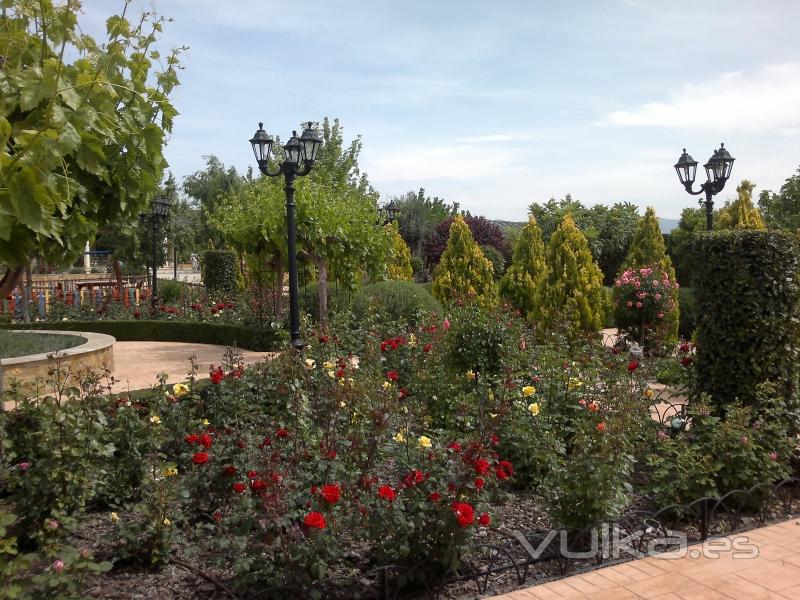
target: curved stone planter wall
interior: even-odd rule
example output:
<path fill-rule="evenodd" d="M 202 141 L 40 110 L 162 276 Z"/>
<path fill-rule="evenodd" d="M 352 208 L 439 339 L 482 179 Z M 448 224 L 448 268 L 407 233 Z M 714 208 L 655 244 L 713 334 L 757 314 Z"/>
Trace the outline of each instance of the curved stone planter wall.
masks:
<path fill-rule="evenodd" d="M 87 340 L 84 344 L 59 351 L 58 354 L 65 368 L 75 370 L 79 367 L 101 370 L 106 369 L 113 371 L 114 364 L 113 349 L 115 338 L 109 335 L 86 332 L 43 330 L 14 330 L 20 333 L 31 333 L 80 336 Z M 55 361 L 51 352 L 20 357 L 1 359 L 0 363 L 2 370 L 3 388 L 7 390 L 12 379 L 24 384 L 33 382 L 38 378 L 46 378 Z"/>

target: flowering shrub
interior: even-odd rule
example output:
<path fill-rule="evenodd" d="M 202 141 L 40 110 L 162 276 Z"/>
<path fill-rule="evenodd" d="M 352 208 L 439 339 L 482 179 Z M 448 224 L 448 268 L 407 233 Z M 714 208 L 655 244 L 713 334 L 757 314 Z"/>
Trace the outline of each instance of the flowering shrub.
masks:
<path fill-rule="evenodd" d="M 664 343 L 669 332 L 668 317 L 676 308 L 675 293 L 679 286 L 659 265 L 625 270 L 614 282 L 614 301 L 616 322 L 629 338 L 649 349 L 654 348 Z"/>

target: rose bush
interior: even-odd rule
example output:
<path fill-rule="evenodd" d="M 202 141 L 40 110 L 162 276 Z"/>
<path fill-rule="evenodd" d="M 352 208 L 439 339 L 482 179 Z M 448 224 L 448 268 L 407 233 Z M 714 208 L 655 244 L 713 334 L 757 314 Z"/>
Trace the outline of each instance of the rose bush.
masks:
<path fill-rule="evenodd" d="M 613 292 L 616 324 L 626 336 L 649 350 L 657 351 L 659 347 L 665 343 L 669 334 L 669 316 L 676 308 L 676 291 L 680 286 L 658 265 L 625 270 L 614 282 Z"/>

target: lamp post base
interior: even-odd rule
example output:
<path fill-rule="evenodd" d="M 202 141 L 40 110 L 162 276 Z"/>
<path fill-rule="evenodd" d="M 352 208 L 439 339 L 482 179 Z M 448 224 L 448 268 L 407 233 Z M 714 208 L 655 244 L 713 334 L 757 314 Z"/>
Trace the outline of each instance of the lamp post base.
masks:
<path fill-rule="evenodd" d="M 303 349 L 306 345 L 305 341 L 299 338 L 295 339 L 291 339 L 290 346 L 294 349 L 298 351 L 298 352 L 303 350 Z"/>

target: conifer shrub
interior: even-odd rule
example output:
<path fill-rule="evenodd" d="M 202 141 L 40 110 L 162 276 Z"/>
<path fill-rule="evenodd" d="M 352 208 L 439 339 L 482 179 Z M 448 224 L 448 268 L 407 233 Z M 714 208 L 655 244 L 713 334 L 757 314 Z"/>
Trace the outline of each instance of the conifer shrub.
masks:
<path fill-rule="evenodd" d="M 507 272 L 500 281 L 499 290 L 501 299 L 520 311 L 526 316 L 531 314 L 536 304 L 537 287 L 544 275 L 546 269 L 544 245 L 540 228 L 535 218 L 531 215 L 528 222 L 523 229 L 514 247 L 512 262 Z"/>
<path fill-rule="evenodd" d="M 229 297 L 237 291 L 237 271 L 236 256 L 234 252 L 226 250 L 206 250 L 203 254 L 203 270 L 202 274 L 204 284 L 209 293 L 214 293 L 221 294 L 225 297 Z"/>
<path fill-rule="evenodd" d="M 412 266 L 410 249 L 399 232 L 398 225 L 394 222 L 386 226 L 391 240 L 390 253 L 390 258 L 387 267 L 389 279 L 409 281 L 412 279 L 414 271 Z"/>
<path fill-rule="evenodd" d="M 434 297 L 444 304 L 460 301 L 488 306 L 495 304 L 496 298 L 492 264 L 485 256 L 473 239 L 472 234 L 463 217 L 458 214 L 451 226 L 447 247 L 434 272 L 435 277 L 432 290 Z"/>
<path fill-rule="evenodd" d="M 531 318 L 546 327 L 553 327 L 562 322 L 568 323 L 573 332 L 595 332 L 602 328 L 606 311 L 606 294 L 602 284 L 602 273 L 593 259 L 586 239 L 577 227 L 571 215 L 567 214 L 551 237 L 546 249 L 546 274 L 540 281 L 537 294 L 539 300 Z"/>
<path fill-rule="evenodd" d="M 800 374 L 800 346 L 798 342 L 798 319 L 800 315 L 800 248 L 796 235 L 787 232 L 747 230 L 740 229 L 699 234 L 693 244 L 697 274 L 693 288 L 698 318 L 697 324 L 696 382 L 700 391 L 709 394 L 718 412 L 722 412 L 737 399 L 745 406 L 754 404 L 758 387 L 768 381 L 775 386 L 775 393 L 783 398 L 790 412 L 795 414 L 798 409 L 798 389 Z"/>

